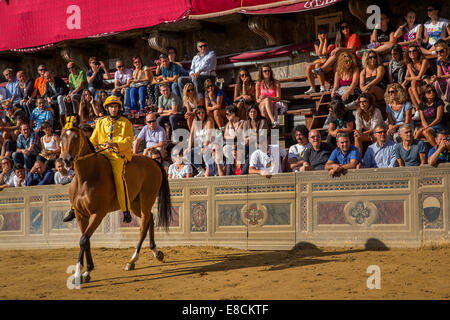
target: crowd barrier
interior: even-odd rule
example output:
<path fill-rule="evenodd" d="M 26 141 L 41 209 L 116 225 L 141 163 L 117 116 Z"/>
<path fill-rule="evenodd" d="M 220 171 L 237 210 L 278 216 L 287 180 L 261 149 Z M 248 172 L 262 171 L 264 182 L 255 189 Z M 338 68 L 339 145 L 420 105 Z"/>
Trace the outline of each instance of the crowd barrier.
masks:
<path fill-rule="evenodd" d="M 156 229 L 155 238 L 158 246 L 192 245 L 222 246 L 253 250 L 288 250 L 303 244 L 312 244 L 319 247 L 360 247 L 369 244 L 391 247 L 419 247 L 427 245 L 450 243 L 449 189 L 450 179 L 450 163 L 435 168 L 430 166 L 388 169 L 371 169 L 351 170 L 343 176 L 332 178 L 326 172 L 290 173 L 276 175 L 269 178 L 253 175 L 246 176 L 195 178 L 170 181 L 173 210 L 173 220 L 168 232 L 161 229 Z M 76 222 L 65 223 L 61 220 L 69 207 L 68 186 L 54 185 L 20 188 L 9 188 L 0 192 L 0 249 L 18 249 L 78 247 L 80 232 Z M 121 212 L 114 212 L 107 215 L 92 238 L 91 244 L 95 247 L 123 248 L 136 246 L 138 239 L 139 219 L 133 216 L 132 224 L 123 224 Z"/>

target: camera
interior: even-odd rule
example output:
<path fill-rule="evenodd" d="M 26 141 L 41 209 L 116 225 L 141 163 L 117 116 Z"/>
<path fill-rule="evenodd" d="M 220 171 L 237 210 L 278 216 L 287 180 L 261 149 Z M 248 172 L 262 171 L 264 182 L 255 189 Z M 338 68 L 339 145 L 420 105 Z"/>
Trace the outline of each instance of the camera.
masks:
<path fill-rule="evenodd" d="M 93 63 L 97 66 L 100 66 L 100 62 L 97 61 Z"/>
<path fill-rule="evenodd" d="M 448 141 L 450 141 L 450 136 L 447 136 L 445 140 Z"/>

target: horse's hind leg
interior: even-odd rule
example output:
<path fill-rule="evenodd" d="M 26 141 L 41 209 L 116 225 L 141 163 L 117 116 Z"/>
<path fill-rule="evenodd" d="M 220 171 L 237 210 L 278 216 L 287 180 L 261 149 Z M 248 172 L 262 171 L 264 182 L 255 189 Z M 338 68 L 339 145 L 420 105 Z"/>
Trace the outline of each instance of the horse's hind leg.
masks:
<path fill-rule="evenodd" d="M 142 214 L 141 213 L 140 196 L 134 200 L 131 204 L 131 208 L 132 210 L 136 215 L 141 217 L 140 238 L 133 255 L 129 262 L 126 264 L 125 269 L 127 271 L 134 270 L 135 266 L 136 261 L 137 262 L 141 248 L 146 236 L 149 222 L 149 218 Z"/>
<path fill-rule="evenodd" d="M 164 256 L 163 252 L 156 249 L 156 245 L 154 239 L 154 223 L 153 214 L 151 214 L 151 216 L 149 228 L 149 233 L 150 249 L 151 249 L 153 253 L 155 258 L 160 261 L 163 261 L 164 257 Z"/>
<path fill-rule="evenodd" d="M 91 253 L 90 242 L 90 241 L 88 238 L 85 249 L 86 265 L 86 271 L 82 274 L 83 280 L 81 280 L 85 283 L 90 281 L 90 272 L 94 269 L 94 265 Z"/>

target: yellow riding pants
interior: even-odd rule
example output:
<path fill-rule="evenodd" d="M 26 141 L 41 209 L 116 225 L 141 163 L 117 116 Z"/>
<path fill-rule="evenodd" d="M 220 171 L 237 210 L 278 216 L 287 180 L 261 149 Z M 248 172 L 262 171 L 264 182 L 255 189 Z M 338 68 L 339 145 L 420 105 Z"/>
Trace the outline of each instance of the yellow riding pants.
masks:
<path fill-rule="evenodd" d="M 130 200 L 128 194 L 128 190 L 125 178 L 125 166 L 127 162 L 126 159 L 122 158 L 112 155 L 105 154 L 108 158 L 111 164 L 114 178 L 117 198 L 121 209 L 124 212 L 130 210 Z"/>

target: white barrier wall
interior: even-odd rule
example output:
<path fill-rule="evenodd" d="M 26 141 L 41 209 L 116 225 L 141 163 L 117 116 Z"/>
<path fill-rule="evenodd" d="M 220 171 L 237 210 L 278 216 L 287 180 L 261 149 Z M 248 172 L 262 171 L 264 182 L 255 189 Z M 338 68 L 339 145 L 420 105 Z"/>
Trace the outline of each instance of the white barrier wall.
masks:
<path fill-rule="evenodd" d="M 167 233 L 158 229 L 155 235 L 157 246 L 188 245 L 209 245 L 253 249 L 275 249 L 288 250 L 300 243 L 307 242 L 318 246 L 341 247 L 365 246 L 368 241 L 372 244 L 383 244 L 389 247 L 417 247 L 434 243 L 439 244 L 450 243 L 449 201 L 450 165 L 446 164 L 435 168 L 431 166 L 388 169 L 372 169 L 352 170 L 342 177 L 332 178 L 325 172 L 293 173 L 276 175 L 269 179 L 258 176 L 194 178 L 170 181 L 174 219 Z M 77 247 L 81 235 L 76 222 L 62 223 L 63 214 L 69 209 L 68 186 L 55 185 L 23 188 L 10 188 L 0 192 L 0 249 L 13 249 Z M 123 224 L 121 213 L 115 212 L 107 215 L 90 242 L 95 247 L 134 247 L 138 241 L 139 219 L 133 216 L 132 224 Z"/>

